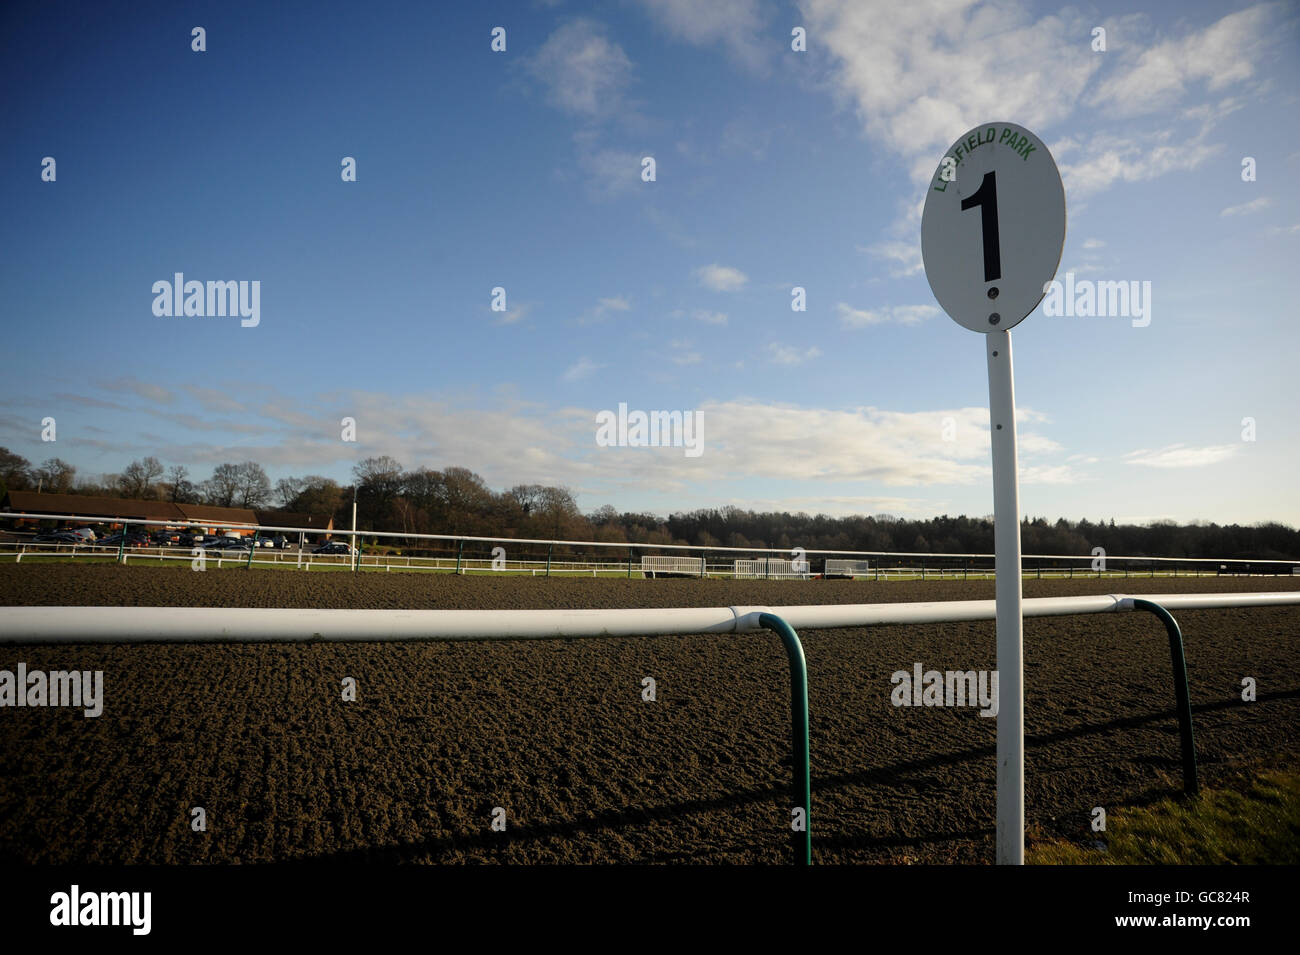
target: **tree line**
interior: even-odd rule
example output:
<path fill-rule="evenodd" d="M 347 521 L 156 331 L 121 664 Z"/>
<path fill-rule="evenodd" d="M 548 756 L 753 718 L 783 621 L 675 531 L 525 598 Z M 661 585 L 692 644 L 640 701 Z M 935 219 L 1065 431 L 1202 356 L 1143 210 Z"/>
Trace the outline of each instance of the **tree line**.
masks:
<path fill-rule="evenodd" d="M 54 457 L 37 466 L 0 446 L 0 490 L 30 490 L 288 511 L 332 516 L 336 527 L 349 528 L 355 499 L 358 530 L 488 537 L 587 540 L 638 545 L 679 544 L 687 546 L 930 553 L 993 553 L 993 518 L 956 516 L 910 519 L 887 515 L 833 517 L 785 512 L 757 512 L 732 506 L 671 514 L 666 518 L 651 513 L 619 512 L 609 504 L 583 514 L 570 488 L 526 483 L 494 492 L 478 474 L 464 467 L 408 469 L 391 456 L 369 457 L 353 467 L 353 481 L 346 485 L 321 475 L 290 476 L 273 483 L 257 462 L 219 463 L 208 478 L 194 481 L 184 464 L 165 465 L 153 456 L 132 462 L 119 474 L 104 475 L 97 481 L 77 479 L 76 468 Z M 1285 560 L 1300 557 L 1300 531 L 1281 523 L 1235 524 L 1158 522 L 1142 525 L 1035 517 L 1022 520 L 1023 553 L 1087 556 L 1100 546 L 1109 555 Z"/>

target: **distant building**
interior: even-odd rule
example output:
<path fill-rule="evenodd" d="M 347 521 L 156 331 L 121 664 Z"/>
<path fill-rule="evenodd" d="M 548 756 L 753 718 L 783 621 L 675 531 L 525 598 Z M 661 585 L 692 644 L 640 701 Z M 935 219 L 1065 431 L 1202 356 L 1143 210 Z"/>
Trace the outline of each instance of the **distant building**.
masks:
<path fill-rule="evenodd" d="M 278 511 L 259 510 L 256 513 L 259 524 L 270 527 L 291 528 L 298 530 L 298 538 L 300 542 L 306 542 L 308 533 L 314 535 L 313 540 L 324 540 L 329 538 L 334 526 L 332 516 Z M 276 533 L 292 534 L 287 531 L 277 531 Z"/>
<path fill-rule="evenodd" d="M 0 502 L 0 511 L 42 515 L 76 515 L 85 519 L 78 521 L 57 521 L 61 524 L 101 523 L 116 527 L 130 521 L 156 521 L 210 533 L 223 530 L 248 535 L 256 524 L 300 529 L 300 534 L 327 535 L 333 528 L 332 516 L 178 503 L 171 502 L 22 491 L 9 491 Z M 19 525 L 47 518 L 13 518 Z"/>

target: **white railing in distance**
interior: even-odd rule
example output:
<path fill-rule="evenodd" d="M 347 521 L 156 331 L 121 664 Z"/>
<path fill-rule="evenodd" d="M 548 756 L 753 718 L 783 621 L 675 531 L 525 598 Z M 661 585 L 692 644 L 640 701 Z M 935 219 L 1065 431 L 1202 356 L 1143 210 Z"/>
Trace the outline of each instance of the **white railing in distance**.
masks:
<path fill-rule="evenodd" d="M 704 569 L 704 558 L 669 556 L 642 556 L 641 561 L 641 569 L 644 575 L 651 576 L 659 574 L 702 577 Z"/>
<path fill-rule="evenodd" d="M 852 577 L 871 573 L 870 561 L 864 560 L 833 559 L 829 558 L 825 561 L 824 576 L 829 577 Z"/>

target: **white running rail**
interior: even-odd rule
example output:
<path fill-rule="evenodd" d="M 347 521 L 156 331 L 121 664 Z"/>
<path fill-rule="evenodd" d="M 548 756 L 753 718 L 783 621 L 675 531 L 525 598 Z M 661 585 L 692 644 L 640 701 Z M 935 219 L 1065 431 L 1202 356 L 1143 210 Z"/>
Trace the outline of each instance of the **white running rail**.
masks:
<path fill-rule="evenodd" d="M 0 643 L 113 643 L 200 642 L 458 640 L 669 635 L 758 632 L 761 613 L 778 615 L 796 630 L 991 620 L 995 618 L 994 600 L 907 603 L 703 608 L 536 610 L 350 610 L 326 609 L 124 607 L 0 607 Z M 1135 599 L 1149 600 L 1171 611 L 1300 605 L 1300 592 L 1262 593 L 1103 595 L 1024 599 L 1023 616 L 1032 617 L 1132 611 Z"/>

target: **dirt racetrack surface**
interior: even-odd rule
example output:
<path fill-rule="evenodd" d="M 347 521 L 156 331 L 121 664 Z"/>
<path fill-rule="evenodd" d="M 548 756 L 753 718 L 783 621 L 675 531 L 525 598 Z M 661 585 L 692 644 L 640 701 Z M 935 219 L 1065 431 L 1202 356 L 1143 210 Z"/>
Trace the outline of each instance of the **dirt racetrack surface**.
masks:
<path fill-rule="evenodd" d="M 784 863 L 791 860 L 789 678 L 784 651 L 774 634 L 476 642 L 0 646 L 0 670 L 103 670 L 104 710 L 94 719 L 73 708 L 0 708 L 0 862 L 136 863 L 317 861 L 471 863 Z M 895 707 L 890 674 L 900 670 L 993 670 L 995 625 L 991 622 L 803 632 L 810 686 L 814 862 L 988 862 L 994 860 L 995 724 L 971 707 Z M 25 563 L 0 567 L 0 604 L 372 608 L 499 608 L 778 605 L 993 598 L 991 582 L 617 580 L 186 569 Z M 1148 613 L 1026 620 L 1026 813 L 1030 834 L 1085 840 L 1092 807 L 1142 803 L 1180 790 L 1181 768 L 1168 644 L 1162 624 Z M 1202 783 L 1231 785 L 1241 769 L 1300 754 L 1300 608 L 1176 612 L 1185 636 Z M 1300 581 L 1287 578 L 1025 581 L 1025 595 L 1297 590 Z M 1242 678 L 1256 679 L 1258 700 L 1242 702 Z M 205 809 L 207 831 L 191 830 L 192 808 Z M 357 701 L 342 701 L 341 680 L 356 680 Z M 655 680 L 656 700 L 641 699 L 646 676 Z M 505 832 L 490 827 L 496 807 L 504 808 Z"/>

